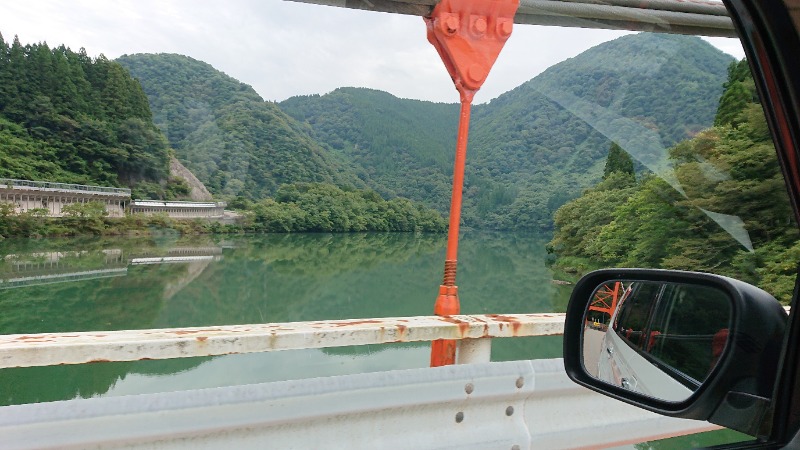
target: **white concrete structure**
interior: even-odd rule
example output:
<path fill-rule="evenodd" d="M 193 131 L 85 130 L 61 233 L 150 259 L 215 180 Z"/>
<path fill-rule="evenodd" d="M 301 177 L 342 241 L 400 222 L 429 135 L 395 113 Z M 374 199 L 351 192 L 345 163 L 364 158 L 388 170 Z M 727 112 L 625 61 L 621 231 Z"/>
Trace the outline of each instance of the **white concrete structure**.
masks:
<path fill-rule="evenodd" d="M 165 212 L 170 218 L 223 218 L 226 204 L 222 202 L 191 202 L 181 201 L 131 200 L 131 189 L 36 181 L 0 178 L 0 201 L 13 204 L 17 213 L 22 213 L 37 209 L 46 211 L 46 215 L 52 217 L 62 217 L 64 206 L 75 203 L 100 202 L 104 205 L 109 217 L 124 217 L 127 206 L 132 214 L 152 215 Z"/>
<path fill-rule="evenodd" d="M 75 203 L 99 202 L 105 205 L 106 210 L 110 217 L 122 217 L 131 196 L 131 189 L 36 181 L 0 178 L 0 202 L 13 203 L 16 213 L 21 213 L 37 209 L 47 210 L 47 216 L 58 217 L 64 216 L 62 210 L 64 206 Z"/>
<path fill-rule="evenodd" d="M 130 202 L 130 208 L 131 214 L 138 214 L 151 215 L 161 213 L 165 213 L 172 218 L 220 218 L 224 216 L 224 209 L 227 203 L 221 202 L 196 202 L 174 201 L 138 200 Z"/>

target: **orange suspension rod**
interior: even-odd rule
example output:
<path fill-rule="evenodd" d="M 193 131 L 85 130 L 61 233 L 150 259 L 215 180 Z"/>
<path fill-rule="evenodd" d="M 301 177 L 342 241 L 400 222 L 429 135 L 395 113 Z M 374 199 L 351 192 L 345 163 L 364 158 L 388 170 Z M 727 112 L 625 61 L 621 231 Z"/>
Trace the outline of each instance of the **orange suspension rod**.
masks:
<path fill-rule="evenodd" d="M 456 283 L 457 253 L 465 161 L 472 99 L 487 77 L 505 42 L 510 37 L 513 27 L 513 19 L 518 6 L 518 0 L 442 0 L 433 10 L 431 16 L 425 18 L 428 40 L 435 47 L 446 67 L 460 96 L 461 107 L 455 161 L 444 277 L 434 308 L 435 315 L 446 316 L 459 314 L 460 308 Z M 437 340 L 432 343 L 431 367 L 455 364 L 456 345 L 455 340 Z"/>

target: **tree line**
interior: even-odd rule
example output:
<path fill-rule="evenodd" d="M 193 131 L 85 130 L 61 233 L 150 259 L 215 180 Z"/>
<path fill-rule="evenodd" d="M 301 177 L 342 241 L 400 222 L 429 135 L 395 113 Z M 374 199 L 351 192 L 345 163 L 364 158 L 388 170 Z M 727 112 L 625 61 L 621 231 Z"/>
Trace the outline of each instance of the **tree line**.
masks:
<path fill-rule="evenodd" d="M 168 135 L 174 137 L 179 149 L 190 145 L 196 152 L 188 162 L 217 194 L 244 209 L 244 222 L 229 226 L 201 221 L 173 221 L 168 216 L 108 218 L 102 204 L 89 203 L 64 206 L 64 218 L 50 218 L 44 209 L 18 213 L 10 203 L 0 203 L 0 237 L 12 237 L 93 234 L 147 233 L 150 227 L 168 227 L 187 233 L 219 232 L 380 231 L 443 231 L 443 217 L 434 211 L 402 198 L 385 200 L 373 190 L 356 190 L 364 185 L 357 176 L 345 170 L 344 164 L 326 153 L 305 133 L 301 126 L 269 102 L 264 102 L 251 88 L 186 57 L 171 55 L 159 65 L 144 57 L 139 72 L 165 71 L 190 78 L 189 84 L 167 77 L 157 91 L 165 97 L 154 97 L 154 101 L 174 105 L 162 113 L 161 121 Z M 155 123 L 148 98 L 139 83 L 123 65 L 101 56 L 92 59 L 83 48 L 76 52 L 62 45 L 51 49 L 46 43 L 22 45 L 16 36 L 9 44 L 0 36 L 0 177 L 95 185 L 131 187 L 133 199 L 187 199 L 190 189 L 184 179 L 169 176 L 169 158 L 174 152 Z M 172 119 L 169 126 L 163 122 L 165 113 Z"/>
<path fill-rule="evenodd" d="M 674 177 L 664 177 L 644 172 L 636 179 L 629 156 L 620 154 L 621 149 L 614 147 L 610 151 L 603 180 L 560 208 L 554 216 L 555 233 L 547 249 L 556 256 L 555 267 L 570 272 L 581 272 L 598 267 L 648 267 L 712 272 L 730 276 L 758 285 L 786 303 L 791 297 L 800 253 L 798 233 L 763 111 L 759 102 L 746 60 L 731 64 L 713 126 L 668 150 Z M 678 182 L 667 183 L 670 178 Z"/>
<path fill-rule="evenodd" d="M 22 45 L 16 36 L 9 45 L 0 34 L 0 176 L 26 179 L 114 186 L 134 186 L 140 181 L 167 180 L 169 151 L 166 141 L 153 123 L 147 98 L 139 85 L 122 66 L 101 56 L 90 58 L 84 49 L 75 52 L 62 45 L 51 49 L 46 43 Z"/>
<path fill-rule="evenodd" d="M 249 210 L 248 223 L 244 225 L 247 230 L 263 232 L 356 232 L 360 231 L 425 232 L 443 232 L 446 228 L 446 221 L 438 212 L 404 198 L 383 199 L 377 192 L 367 189 L 344 189 L 331 184 L 321 183 L 296 183 L 280 186 L 275 197 L 261 200 L 253 204 L 238 204 Z"/>

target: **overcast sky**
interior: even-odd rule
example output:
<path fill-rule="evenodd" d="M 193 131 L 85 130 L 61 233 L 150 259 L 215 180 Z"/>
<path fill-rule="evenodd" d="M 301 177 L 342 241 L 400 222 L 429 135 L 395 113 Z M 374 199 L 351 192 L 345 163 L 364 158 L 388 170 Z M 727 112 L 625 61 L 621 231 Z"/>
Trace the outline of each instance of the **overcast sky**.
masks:
<path fill-rule="evenodd" d="M 70 0 L 30 0 L 23 2 L 4 2 L 0 10 L 0 32 L 8 43 L 17 34 L 23 44 L 45 41 L 52 47 L 64 43 L 75 51 L 83 46 L 91 57 L 102 54 L 111 59 L 125 54 L 144 53 L 179 53 L 205 62 L 254 88 L 266 100 L 280 101 L 295 95 L 323 94 L 342 86 L 367 87 L 387 91 L 399 97 L 444 102 L 458 102 L 458 96 L 440 59 L 427 39 L 422 18 L 312 5 L 278 0 L 229 0 L 216 2 L 191 0 Z M 516 27 L 482 89 L 475 97 L 475 103 L 483 103 L 521 84 L 550 66 L 603 42 L 621 36 L 623 32 L 520 25 Z M 737 39 L 710 39 L 714 45 L 738 58 L 744 57 Z"/>

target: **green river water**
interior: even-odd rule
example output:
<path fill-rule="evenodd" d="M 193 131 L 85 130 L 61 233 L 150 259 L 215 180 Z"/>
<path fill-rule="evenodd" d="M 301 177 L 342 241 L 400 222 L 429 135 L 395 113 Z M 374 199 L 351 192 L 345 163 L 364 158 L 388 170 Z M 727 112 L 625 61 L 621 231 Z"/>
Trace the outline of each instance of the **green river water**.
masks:
<path fill-rule="evenodd" d="M 0 333 L 7 334 L 182 327 L 380 317 L 430 315 L 442 276 L 445 235 L 396 234 L 304 234 L 187 238 L 170 235 L 144 239 L 49 240 L 3 241 L 0 245 L 0 312 Z M 3 405 L 75 398 L 165 391 L 427 366 L 429 357 L 429 343 L 417 343 L 275 352 L 202 358 L 0 370 L 0 401 Z M 498 313 L 564 312 L 571 287 L 553 284 L 551 272 L 545 265 L 544 238 L 536 235 L 466 232 L 460 244 L 458 282 L 463 314 Z M 492 359 L 501 360 L 561 357 L 561 336 L 495 340 Z M 189 258 L 192 262 L 158 262 L 162 258 Z"/>
<path fill-rule="evenodd" d="M 183 327 L 338 319 L 430 315 L 441 281 L 446 237 L 442 235 L 383 233 L 355 234 L 308 234 L 184 237 L 167 233 L 148 238 L 7 240 L 0 242 L 0 334 L 9 334 Z M 289 351 L 156 361 L 122 362 L 0 370 L 0 405 L 181 390 L 374 371 L 426 367 L 429 363 L 429 342 Z M 462 314 L 564 312 L 572 286 L 555 283 L 545 260 L 546 237 L 533 234 L 465 232 L 460 242 L 458 280 Z M 492 361 L 561 357 L 561 336 L 495 339 L 492 348 Z M 723 442 L 739 436 L 719 432 L 685 438 L 693 445 Z"/>

